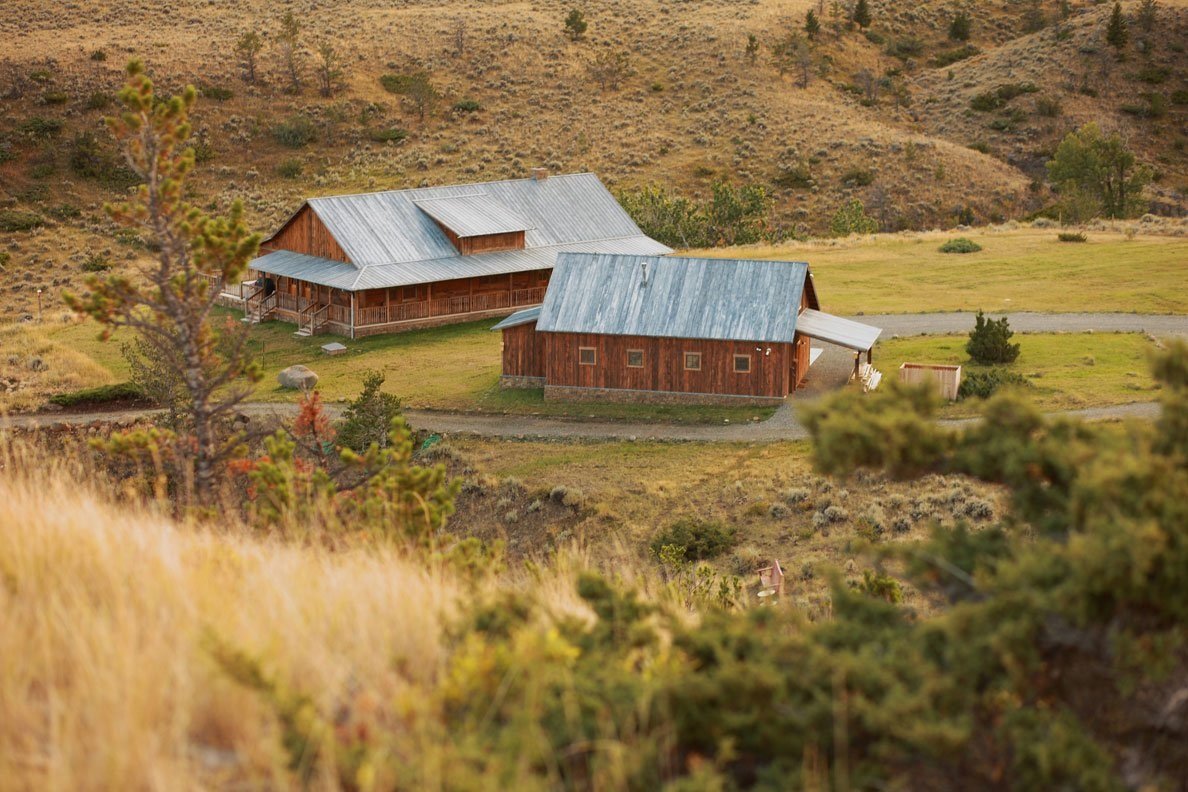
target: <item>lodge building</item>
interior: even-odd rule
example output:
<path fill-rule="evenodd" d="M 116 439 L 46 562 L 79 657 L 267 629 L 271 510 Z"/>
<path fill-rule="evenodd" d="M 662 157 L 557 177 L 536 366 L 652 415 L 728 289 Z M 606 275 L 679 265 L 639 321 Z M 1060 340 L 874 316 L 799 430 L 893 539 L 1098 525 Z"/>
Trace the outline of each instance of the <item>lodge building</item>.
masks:
<path fill-rule="evenodd" d="M 671 249 L 645 236 L 595 175 L 586 173 L 550 177 L 540 168 L 526 179 L 308 199 L 262 246 L 261 255 L 250 263 L 246 282 L 220 285 L 222 304 L 244 309 L 246 322 L 279 319 L 297 324 L 297 335 L 331 332 L 353 338 L 439 324 L 503 316 L 517 308 L 540 304 L 559 252 L 667 254 Z"/>
<path fill-rule="evenodd" d="M 812 339 L 840 345 L 868 359 L 880 329 L 822 312 L 808 265 L 800 262 L 709 259 L 603 253 L 566 253 L 559 256 L 542 306 L 516 312 L 493 327 L 503 333 L 502 387 L 543 387 L 545 400 L 591 400 L 771 404 L 780 402 L 802 385 L 820 350 L 812 347 Z"/>

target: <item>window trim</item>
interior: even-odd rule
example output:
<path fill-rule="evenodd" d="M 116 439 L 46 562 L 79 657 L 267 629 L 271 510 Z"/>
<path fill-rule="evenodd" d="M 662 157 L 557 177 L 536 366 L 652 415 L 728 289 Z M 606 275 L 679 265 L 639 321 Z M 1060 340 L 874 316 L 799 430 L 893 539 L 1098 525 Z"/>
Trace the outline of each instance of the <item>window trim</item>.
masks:
<path fill-rule="evenodd" d="M 682 355 L 683 371 L 702 371 L 702 353 L 699 351 L 684 351 Z M 690 355 L 695 355 L 697 359 L 697 363 L 696 367 L 691 367 L 688 365 L 689 361 L 688 359 Z"/>
<path fill-rule="evenodd" d="M 578 364 L 582 366 L 597 366 L 597 348 L 585 346 L 578 346 Z M 589 351 L 592 358 L 588 363 L 583 360 L 583 353 Z"/>
<path fill-rule="evenodd" d="M 752 373 L 752 355 L 745 353 L 735 353 L 732 357 L 732 367 L 734 373 L 739 373 L 748 374 Z M 739 359 L 746 359 L 746 368 L 741 370 L 738 366 Z"/>
<path fill-rule="evenodd" d="M 419 285 L 401 286 L 400 302 L 415 302 L 420 301 L 420 290 Z M 411 288 L 413 296 L 409 298 L 408 292 Z"/>
<path fill-rule="evenodd" d="M 645 354 L 643 349 L 626 349 L 627 357 L 626 367 L 631 368 L 643 368 L 645 365 Z M 631 355 L 638 353 L 640 362 L 637 364 L 631 364 Z"/>

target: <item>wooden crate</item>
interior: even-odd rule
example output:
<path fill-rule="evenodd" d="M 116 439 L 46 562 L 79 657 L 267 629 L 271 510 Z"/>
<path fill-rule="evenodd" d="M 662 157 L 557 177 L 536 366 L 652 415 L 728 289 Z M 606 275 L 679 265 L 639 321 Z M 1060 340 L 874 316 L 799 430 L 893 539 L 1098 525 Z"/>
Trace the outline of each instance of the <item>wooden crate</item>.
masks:
<path fill-rule="evenodd" d="M 910 384 L 935 383 L 938 392 L 942 397 L 951 401 L 957 400 L 962 376 L 962 367 L 958 365 L 950 365 L 903 363 L 899 369 L 899 381 Z"/>

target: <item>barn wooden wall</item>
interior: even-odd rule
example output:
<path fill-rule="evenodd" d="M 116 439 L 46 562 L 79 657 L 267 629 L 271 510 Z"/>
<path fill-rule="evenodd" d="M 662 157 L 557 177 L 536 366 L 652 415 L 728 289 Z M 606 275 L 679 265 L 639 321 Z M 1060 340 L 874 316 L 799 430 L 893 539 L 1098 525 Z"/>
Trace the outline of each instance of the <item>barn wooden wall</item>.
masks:
<path fill-rule="evenodd" d="M 807 375 L 810 363 L 811 342 L 809 338 L 797 333 L 793 347 L 793 363 L 792 376 L 793 380 L 792 389 L 794 390 L 800 387 Z"/>
<path fill-rule="evenodd" d="M 791 344 L 762 344 L 743 342 L 558 333 L 541 333 L 544 337 L 545 375 L 548 385 L 678 392 L 783 397 L 789 393 L 791 358 Z M 701 371 L 686 371 L 683 367 L 683 356 L 685 351 L 702 353 Z M 733 354 L 750 354 L 752 359 L 751 373 L 733 372 Z M 579 365 L 579 347 L 594 347 L 597 351 L 597 363 L 592 366 Z M 628 368 L 627 350 L 644 350 L 643 368 Z M 770 347 L 770 355 L 763 354 Z"/>
<path fill-rule="evenodd" d="M 453 246 L 463 255 L 469 255 L 506 250 L 521 250 L 525 248 L 525 231 L 520 231 L 461 238 L 441 224 L 436 223 L 447 237 Z"/>
<path fill-rule="evenodd" d="M 287 250 L 349 263 L 349 257 L 308 205 L 302 208 L 279 232 L 261 246 L 263 251 Z"/>
<path fill-rule="evenodd" d="M 503 376 L 544 377 L 544 344 L 545 334 L 537 333 L 535 321 L 503 329 Z"/>

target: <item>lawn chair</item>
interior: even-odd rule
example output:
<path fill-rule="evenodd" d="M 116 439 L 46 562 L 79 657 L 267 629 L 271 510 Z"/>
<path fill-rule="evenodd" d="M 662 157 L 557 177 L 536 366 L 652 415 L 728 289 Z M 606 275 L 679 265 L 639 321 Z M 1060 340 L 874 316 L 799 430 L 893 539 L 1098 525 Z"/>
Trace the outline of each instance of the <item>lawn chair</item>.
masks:
<path fill-rule="evenodd" d="M 758 595 L 761 600 L 768 601 L 773 597 L 782 596 L 785 576 L 779 563 L 776 559 L 771 565 L 758 570 L 760 588 Z"/>

